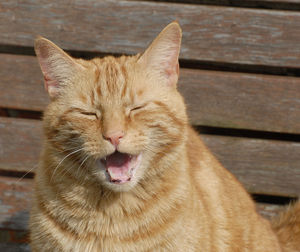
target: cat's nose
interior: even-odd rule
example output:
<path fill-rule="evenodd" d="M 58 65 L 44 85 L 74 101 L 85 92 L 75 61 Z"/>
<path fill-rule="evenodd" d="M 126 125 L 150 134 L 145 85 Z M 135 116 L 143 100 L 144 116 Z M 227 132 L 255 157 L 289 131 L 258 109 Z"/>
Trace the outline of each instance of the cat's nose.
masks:
<path fill-rule="evenodd" d="M 118 146 L 121 139 L 122 138 L 123 138 L 125 133 L 123 132 L 125 131 L 115 131 L 113 132 L 108 132 L 104 134 L 103 135 L 104 139 L 108 140 L 109 141 L 116 147 Z"/>

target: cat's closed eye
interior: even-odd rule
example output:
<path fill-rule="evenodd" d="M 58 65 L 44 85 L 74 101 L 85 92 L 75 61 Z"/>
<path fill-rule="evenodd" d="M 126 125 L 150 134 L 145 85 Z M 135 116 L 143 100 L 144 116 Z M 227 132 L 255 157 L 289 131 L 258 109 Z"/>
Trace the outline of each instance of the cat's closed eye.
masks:
<path fill-rule="evenodd" d="M 135 111 L 141 109 L 145 107 L 145 105 L 140 105 L 136 106 L 130 109 L 130 111 Z"/>
<path fill-rule="evenodd" d="M 99 117 L 99 115 L 95 112 L 81 111 L 80 112 L 81 114 L 91 118 L 94 119 L 98 119 Z"/>

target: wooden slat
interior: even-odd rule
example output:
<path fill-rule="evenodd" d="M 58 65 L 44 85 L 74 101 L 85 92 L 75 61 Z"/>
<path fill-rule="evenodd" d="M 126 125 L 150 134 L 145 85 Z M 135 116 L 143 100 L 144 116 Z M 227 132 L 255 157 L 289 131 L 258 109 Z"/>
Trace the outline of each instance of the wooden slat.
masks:
<path fill-rule="evenodd" d="M 49 103 L 49 99 L 44 89 L 43 78 L 36 58 L 32 56 L 11 55 L 7 54 L 0 54 L 0 107 L 40 111 L 44 109 L 47 104 Z"/>
<path fill-rule="evenodd" d="M 20 231 L 28 229 L 28 225 L 29 211 L 32 203 L 33 183 L 33 179 L 24 179 L 12 178 L 0 176 L 0 202 L 1 200 L 0 209 L 0 229 L 18 230 Z M 266 218 L 270 219 L 272 217 L 276 216 L 283 207 L 278 205 L 257 203 L 258 212 Z M 16 238 L 6 237 L 10 241 L 16 240 Z M 22 232 L 22 238 L 24 235 Z M 1 230 L 0 235 L 1 237 Z"/>
<path fill-rule="evenodd" d="M 235 8 L 184 4 L 111 0 L 107 1 L 100 1 L 96 0 L 86 1 L 82 0 L 70 2 L 55 0 L 50 2 L 45 0 L 38 3 L 28 0 L 24 0 L 21 4 L 18 0 L 0 1 L 0 44 L 23 46 L 32 46 L 34 37 L 39 34 L 47 37 L 66 49 L 89 51 L 123 53 L 132 53 L 141 52 L 166 24 L 176 19 L 181 23 L 184 32 L 181 58 L 195 60 L 225 62 L 245 64 L 265 65 L 285 67 L 300 67 L 300 32 L 300 12 L 275 11 L 241 8 Z"/>
<path fill-rule="evenodd" d="M 179 89 L 182 93 L 188 106 L 188 110 L 192 124 L 219 127 L 270 131 L 292 133 L 300 133 L 300 78 L 284 77 L 238 73 L 194 70 L 183 70 L 179 85 Z"/>
<path fill-rule="evenodd" d="M 0 251 L 7 252 L 29 252 L 31 251 L 29 245 L 27 244 L 21 244 L 5 243 L 0 243 Z"/>
<path fill-rule="evenodd" d="M 34 169 L 37 165 L 38 160 L 41 150 L 41 141 L 42 135 L 41 122 L 37 120 L 14 119 L 2 117 L 0 117 L 0 169 L 5 170 L 25 172 L 34 171 Z"/>
<path fill-rule="evenodd" d="M 187 104 L 191 122 L 195 125 L 235 128 L 292 133 L 300 133 L 300 78 L 224 72 L 183 69 L 180 74 L 179 89 L 184 96 Z M 39 111 L 43 110 L 49 101 L 48 97 L 43 87 L 43 78 L 35 57 L 29 56 L 2 54 L 0 64 L 0 107 L 4 107 L 20 109 L 35 110 Z"/>
<path fill-rule="evenodd" d="M 28 230 L 29 211 L 31 207 L 32 201 L 33 183 L 33 179 L 26 179 L 24 178 L 20 180 L 19 178 L 8 177 L 0 176 L 0 202 L 1 200 L 0 209 L 0 229 L 19 230 Z"/>
<path fill-rule="evenodd" d="M 220 160 L 229 170 L 233 172 L 251 193 L 290 196 L 297 196 L 300 192 L 300 155 L 300 143 L 274 140 L 266 140 L 237 137 L 207 135 L 203 135 L 203 139 Z M 37 165 L 38 158 L 41 147 L 41 122 L 36 120 L 32 120 L 8 118 L 0 118 L 0 169 L 7 170 L 28 171 Z"/>
<path fill-rule="evenodd" d="M 300 195 L 300 142 L 290 142 L 275 140 L 267 140 L 225 136 L 203 135 L 202 137 L 204 141 L 225 167 L 229 170 L 242 182 L 249 192 L 254 193 L 287 196 L 296 196 Z"/>
<path fill-rule="evenodd" d="M 269 204 L 263 203 L 258 203 L 256 204 L 257 210 L 263 217 L 267 219 L 271 219 L 277 216 L 282 211 L 283 211 L 286 206 L 282 205 Z"/>
<path fill-rule="evenodd" d="M 0 198 L 1 202 L 0 207 L 0 229 L 23 230 L 28 230 L 28 224 L 29 210 L 31 206 L 31 202 L 33 186 L 33 179 L 22 179 L 6 177 L 0 176 Z"/>

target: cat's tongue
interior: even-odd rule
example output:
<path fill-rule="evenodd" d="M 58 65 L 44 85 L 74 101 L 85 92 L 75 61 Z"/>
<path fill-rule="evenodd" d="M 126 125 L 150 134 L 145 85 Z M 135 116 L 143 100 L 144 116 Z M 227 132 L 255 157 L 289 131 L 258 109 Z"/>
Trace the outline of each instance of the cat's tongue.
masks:
<path fill-rule="evenodd" d="M 116 152 L 106 157 L 106 169 L 110 176 L 110 178 L 111 182 L 118 183 L 123 183 L 131 180 L 130 162 L 132 158 L 130 155 L 122 153 L 116 151 Z"/>

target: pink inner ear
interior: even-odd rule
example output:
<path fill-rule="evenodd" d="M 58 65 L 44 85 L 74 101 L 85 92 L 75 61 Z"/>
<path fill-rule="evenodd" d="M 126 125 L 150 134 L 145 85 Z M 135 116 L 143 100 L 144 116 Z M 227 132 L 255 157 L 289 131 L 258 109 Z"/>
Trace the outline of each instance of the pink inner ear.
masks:
<path fill-rule="evenodd" d="M 50 96 L 54 96 L 57 92 L 56 92 L 59 86 L 59 83 L 55 80 L 50 78 L 48 75 L 44 74 L 44 86 L 46 90 L 49 94 Z"/>
<path fill-rule="evenodd" d="M 172 64 L 167 67 L 166 66 L 165 72 L 168 77 L 174 74 L 178 75 L 179 73 L 179 64 L 177 63 L 176 65 Z"/>
<path fill-rule="evenodd" d="M 54 71 L 51 67 L 47 61 L 49 56 L 49 52 L 45 49 L 47 49 L 47 47 L 42 47 L 43 50 L 40 50 L 39 59 L 40 63 L 44 78 L 44 85 L 45 89 L 48 93 L 50 97 L 53 97 L 57 95 L 58 94 L 59 84 L 58 80 L 53 75 L 52 71 Z"/>
<path fill-rule="evenodd" d="M 179 64 L 177 60 L 177 57 L 175 57 L 175 59 L 176 63 L 171 61 L 167 63 L 167 65 L 164 70 L 165 73 L 168 80 L 168 84 L 171 85 L 176 85 L 178 80 L 179 74 Z"/>

